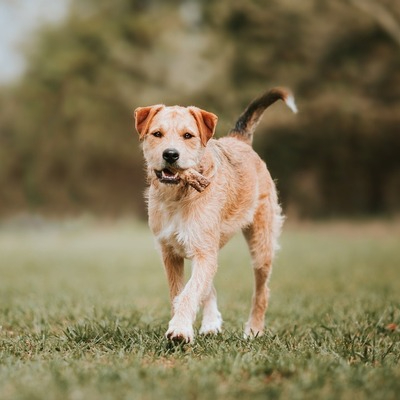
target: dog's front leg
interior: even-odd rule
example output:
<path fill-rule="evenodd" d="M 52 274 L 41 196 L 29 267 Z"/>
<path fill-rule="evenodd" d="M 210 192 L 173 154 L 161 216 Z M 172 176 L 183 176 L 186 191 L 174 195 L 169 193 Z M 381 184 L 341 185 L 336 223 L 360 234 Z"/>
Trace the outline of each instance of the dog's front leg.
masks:
<path fill-rule="evenodd" d="M 169 324 L 168 330 L 165 336 L 174 341 L 179 341 L 188 343 L 192 341 L 194 337 L 193 324 L 200 305 L 205 298 L 210 292 L 212 285 L 213 278 L 217 269 L 217 250 L 211 254 L 198 254 L 193 258 L 192 267 L 192 273 L 191 277 L 181 293 L 174 299 L 174 315 Z"/>
<path fill-rule="evenodd" d="M 179 256 L 174 253 L 172 248 L 168 246 L 162 246 L 162 254 L 163 262 L 165 269 L 167 277 L 169 287 L 171 306 L 171 311 L 174 316 L 174 301 L 177 295 L 183 290 L 184 284 L 184 261 L 183 257 Z"/>
<path fill-rule="evenodd" d="M 221 332 L 222 322 L 222 317 L 218 309 L 217 304 L 217 297 L 215 288 L 212 286 L 209 294 L 205 297 L 203 305 L 203 318 L 200 330 L 200 334 L 208 335 L 209 334 L 216 334 Z"/>

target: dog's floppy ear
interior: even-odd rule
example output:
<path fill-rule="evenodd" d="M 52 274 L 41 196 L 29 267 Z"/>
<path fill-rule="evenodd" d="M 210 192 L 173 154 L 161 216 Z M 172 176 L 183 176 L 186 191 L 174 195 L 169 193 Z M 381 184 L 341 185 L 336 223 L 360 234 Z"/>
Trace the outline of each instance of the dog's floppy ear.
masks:
<path fill-rule="evenodd" d="M 215 114 L 208 112 L 193 106 L 187 107 L 195 119 L 199 130 L 201 142 L 205 147 L 208 141 L 214 134 L 218 118 Z"/>
<path fill-rule="evenodd" d="M 139 107 L 135 109 L 134 113 L 135 123 L 135 127 L 139 134 L 140 141 L 142 140 L 146 134 L 149 127 L 150 123 L 153 118 L 164 106 L 160 104 L 146 107 Z"/>

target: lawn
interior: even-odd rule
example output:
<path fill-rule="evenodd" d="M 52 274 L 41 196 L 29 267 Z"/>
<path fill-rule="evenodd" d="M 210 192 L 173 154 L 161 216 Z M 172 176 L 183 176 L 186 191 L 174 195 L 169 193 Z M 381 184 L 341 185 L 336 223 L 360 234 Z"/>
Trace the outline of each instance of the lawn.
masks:
<path fill-rule="evenodd" d="M 220 309 L 224 318 L 224 333 L 216 337 L 197 337 L 194 345 L 173 347 L 163 337 L 169 318 L 168 294 L 165 277 L 147 226 L 130 219 L 117 221 L 83 218 L 66 221 L 49 221 L 31 217 L 0 223 L 0 399 L 206 399 L 398 399 L 400 391 L 400 222 L 314 223 L 286 226 L 270 284 L 272 292 L 265 336 L 246 341 L 241 334 L 249 310 L 252 287 L 252 276 L 245 244 L 240 235 L 222 251 L 216 280 Z"/>

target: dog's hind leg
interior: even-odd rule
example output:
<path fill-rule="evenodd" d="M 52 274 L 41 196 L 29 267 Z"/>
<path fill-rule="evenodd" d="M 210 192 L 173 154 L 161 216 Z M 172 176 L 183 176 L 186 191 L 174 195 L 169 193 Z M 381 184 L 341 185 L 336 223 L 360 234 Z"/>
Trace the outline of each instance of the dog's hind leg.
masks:
<path fill-rule="evenodd" d="M 245 326 L 245 337 L 262 335 L 264 329 L 265 313 L 268 307 L 269 293 L 268 282 L 272 269 L 272 262 L 276 245 L 277 237 L 279 235 L 282 219 L 279 206 L 274 207 L 270 207 L 270 204 L 262 204 L 256 213 L 253 224 L 243 230 L 244 235 L 247 241 L 251 255 L 254 273 L 255 283 L 251 310 L 249 318 Z"/>
<path fill-rule="evenodd" d="M 202 322 L 200 330 L 200 334 L 205 334 L 203 335 L 212 334 L 216 334 L 221 332 L 222 322 L 222 317 L 218 309 L 217 304 L 217 297 L 215 289 L 213 285 L 209 294 L 204 300 L 203 305 L 203 315 Z"/>

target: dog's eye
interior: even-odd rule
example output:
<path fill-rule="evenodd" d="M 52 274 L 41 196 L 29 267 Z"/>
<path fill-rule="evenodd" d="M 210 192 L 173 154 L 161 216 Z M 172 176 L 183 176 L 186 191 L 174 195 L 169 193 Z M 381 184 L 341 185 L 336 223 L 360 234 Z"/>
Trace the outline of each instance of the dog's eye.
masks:
<path fill-rule="evenodd" d="M 162 137 L 162 133 L 159 131 L 155 131 L 157 132 L 153 132 L 152 135 L 155 137 L 160 138 Z"/>
<path fill-rule="evenodd" d="M 184 140 L 185 139 L 190 139 L 194 136 L 193 135 L 187 132 L 183 135 Z"/>

